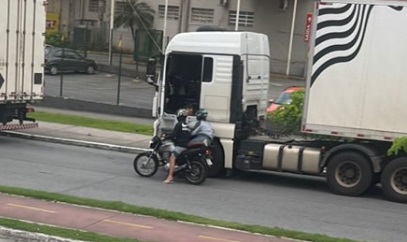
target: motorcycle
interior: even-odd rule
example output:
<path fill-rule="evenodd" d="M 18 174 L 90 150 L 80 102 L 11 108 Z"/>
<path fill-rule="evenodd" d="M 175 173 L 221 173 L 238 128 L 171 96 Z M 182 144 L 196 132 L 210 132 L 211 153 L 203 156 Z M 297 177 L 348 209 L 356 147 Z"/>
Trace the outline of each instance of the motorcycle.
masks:
<path fill-rule="evenodd" d="M 196 185 L 202 184 L 206 180 L 208 167 L 212 165 L 212 162 L 210 158 L 210 148 L 205 146 L 202 143 L 188 148 L 177 157 L 174 172 L 174 176 L 183 176 L 188 183 Z M 153 150 L 138 154 L 134 160 L 133 165 L 137 174 L 143 177 L 150 177 L 154 175 L 160 166 L 164 166 L 166 170 L 169 170 L 169 159 L 173 145 L 172 141 L 166 140 L 155 135 L 150 142 L 150 147 Z"/>

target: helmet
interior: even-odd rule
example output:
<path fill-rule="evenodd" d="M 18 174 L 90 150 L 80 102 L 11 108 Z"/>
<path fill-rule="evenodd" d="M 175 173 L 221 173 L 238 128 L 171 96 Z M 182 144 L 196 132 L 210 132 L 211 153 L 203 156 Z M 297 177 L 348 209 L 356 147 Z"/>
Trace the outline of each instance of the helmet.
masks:
<path fill-rule="evenodd" d="M 177 118 L 178 120 L 182 120 L 182 119 L 186 118 L 187 114 L 187 113 L 186 109 L 179 109 L 177 112 Z"/>
<path fill-rule="evenodd" d="M 206 120 L 207 116 L 208 116 L 208 112 L 204 109 L 200 109 L 196 112 L 196 116 L 197 120 Z"/>

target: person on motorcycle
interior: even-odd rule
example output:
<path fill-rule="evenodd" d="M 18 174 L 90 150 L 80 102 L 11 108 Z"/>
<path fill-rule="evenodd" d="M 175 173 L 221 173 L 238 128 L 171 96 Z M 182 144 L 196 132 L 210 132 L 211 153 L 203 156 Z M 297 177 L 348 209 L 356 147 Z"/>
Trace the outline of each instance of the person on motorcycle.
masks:
<path fill-rule="evenodd" d="M 193 125 L 191 134 L 193 138 L 192 139 L 188 144 L 188 146 L 200 145 L 202 144 L 206 146 L 210 146 L 213 140 L 214 136 L 214 131 L 208 121 L 206 121 L 208 114 L 208 112 L 204 109 L 201 109 L 197 110 L 196 115 L 197 122 Z"/>
<path fill-rule="evenodd" d="M 187 116 L 192 116 L 194 113 L 194 109 L 193 104 L 187 103 L 189 104 L 186 104 L 185 108 Z"/>
<path fill-rule="evenodd" d="M 169 170 L 167 178 L 162 183 L 168 184 L 173 182 L 173 176 L 175 165 L 176 158 L 184 151 L 185 151 L 191 136 L 191 132 L 186 122 L 187 112 L 184 108 L 177 111 L 177 119 L 178 121 L 174 128 L 172 133 L 165 138 L 172 140 L 174 144 L 174 148 L 172 149 L 170 158 L 169 159 Z"/>

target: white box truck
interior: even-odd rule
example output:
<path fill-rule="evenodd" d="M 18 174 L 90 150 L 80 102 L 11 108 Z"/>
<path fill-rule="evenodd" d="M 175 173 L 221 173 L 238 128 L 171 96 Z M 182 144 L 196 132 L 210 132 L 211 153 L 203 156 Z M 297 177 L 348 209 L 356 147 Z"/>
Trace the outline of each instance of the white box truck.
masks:
<path fill-rule="evenodd" d="M 166 132 L 172 128 L 176 120 L 175 111 L 188 103 L 209 110 L 209 119 L 215 130 L 216 137 L 212 146 L 213 164 L 209 173 L 216 176 L 223 170 L 237 169 L 251 171 L 269 171 L 324 176 L 333 193 L 352 196 L 360 195 L 373 185 L 381 182 L 384 194 L 388 199 L 399 202 L 407 202 L 407 157 L 404 153 L 397 156 L 388 156 L 387 151 L 396 137 L 407 136 L 407 126 L 405 122 L 407 99 L 407 27 L 407 1 L 373 1 L 361 0 L 347 1 L 324 0 L 316 2 L 313 16 L 303 116 L 302 132 L 322 136 L 326 135 L 347 138 L 348 141 L 329 141 L 325 139 L 279 140 L 253 135 L 254 124 L 265 116 L 269 76 L 269 59 L 268 38 L 263 34 L 243 32 L 206 32 L 184 33 L 175 36 L 169 43 L 164 56 L 162 79 L 155 83 L 157 90 L 153 109 L 157 117 L 155 132 Z M 147 79 L 150 83 L 155 71 L 154 63 L 150 62 Z"/>
<path fill-rule="evenodd" d="M 44 85 L 43 65 L 44 59 L 44 37 L 46 26 L 46 22 L 45 1 L 37 0 L 0 0 L 0 3 L 4 10 L 0 17 L 0 130 L 5 130 L 29 128 L 36 127 L 37 123 L 24 123 L 25 120 L 30 121 L 34 121 L 27 118 L 26 113 L 32 110 L 27 105 L 43 99 Z M 13 120 L 19 121 L 13 124 Z"/>

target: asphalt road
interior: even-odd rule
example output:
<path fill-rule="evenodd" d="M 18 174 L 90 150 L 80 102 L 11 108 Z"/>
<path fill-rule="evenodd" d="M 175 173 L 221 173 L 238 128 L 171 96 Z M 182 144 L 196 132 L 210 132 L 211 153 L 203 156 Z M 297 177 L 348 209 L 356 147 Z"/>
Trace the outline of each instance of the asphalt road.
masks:
<path fill-rule="evenodd" d="M 407 236 L 406 226 L 407 222 L 407 214 L 406 205 L 388 202 L 382 196 L 379 188 L 375 188 L 366 195 L 360 198 L 344 197 L 331 194 L 322 178 L 308 178 L 276 174 L 272 175 L 243 173 L 228 179 L 210 179 L 200 187 L 189 185 L 182 180 L 176 180 L 176 184 L 166 185 L 161 183 L 165 175 L 163 171 L 150 178 L 142 178 L 136 175 L 132 168 L 133 155 L 129 154 L 26 140 L 0 137 L 0 150 L 1 156 L 0 185 L 19 187 L 103 200 L 123 201 L 131 204 L 183 212 L 211 218 L 245 223 L 279 227 L 288 229 L 367 241 L 404 241 Z"/>

